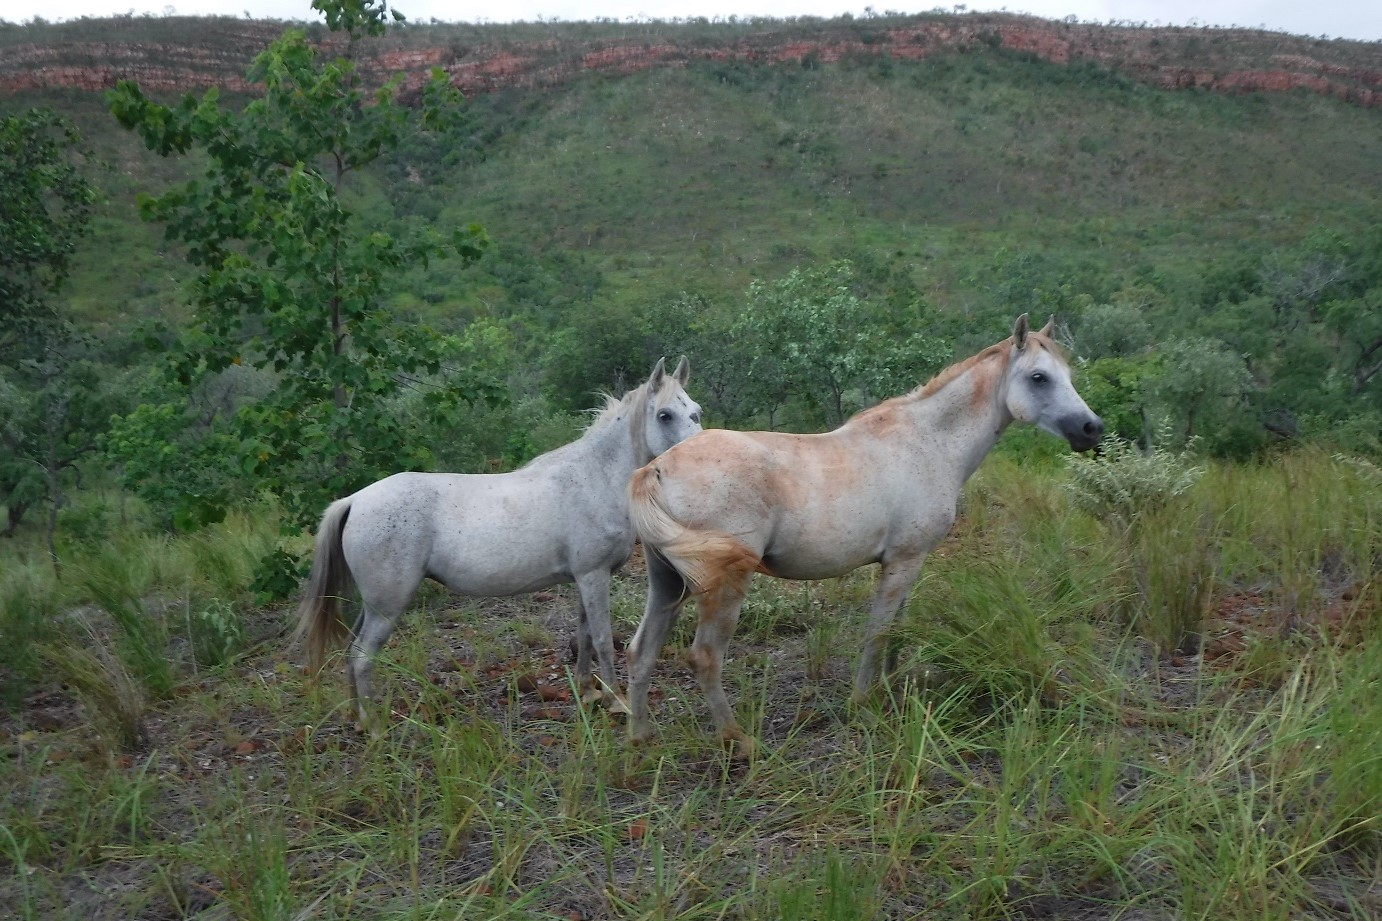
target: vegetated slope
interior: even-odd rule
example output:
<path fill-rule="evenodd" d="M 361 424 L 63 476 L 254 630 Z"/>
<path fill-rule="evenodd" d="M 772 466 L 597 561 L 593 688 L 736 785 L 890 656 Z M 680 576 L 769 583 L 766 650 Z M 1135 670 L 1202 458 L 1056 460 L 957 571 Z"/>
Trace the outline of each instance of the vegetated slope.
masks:
<path fill-rule="evenodd" d="M 1362 226 L 1380 200 L 1376 154 L 1382 123 L 1373 114 L 1310 95 L 1232 97 L 1151 89 L 1096 68 L 1070 69 L 995 52 L 922 61 L 823 66 L 707 65 L 606 79 L 590 77 L 555 95 L 497 94 L 476 102 L 476 142 L 466 163 L 436 176 L 446 205 L 434 215 L 443 224 L 478 218 L 508 247 L 526 247 L 537 258 L 557 251 L 600 268 L 607 297 L 661 298 L 685 289 L 736 292 L 752 277 L 773 277 L 797 265 L 864 253 L 898 266 L 940 304 L 956 306 L 993 297 L 992 262 L 999 251 L 1045 252 L 1097 290 L 1144 274 L 1189 269 L 1233 250 L 1295 242 L 1316 224 Z"/>
<path fill-rule="evenodd" d="M 597 299 L 640 303 L 688 290 L 734 293 L 751 278 L 834 257 L 867 255 L 893 265 L 943 306 L 961 307 L 1002 297 L 992 266 L 997 253 L 1044 251 L 1094 296 L 1142 277 L 1196 267 L 1224 252 L 1294 243 L 1317 224 L 1348 230 L 1368 224 L 1379 203 L 1382 124 L 1371 104 L 1382 48 L 1257 32 L 1079 26 L 1015 17 L 934 15 L 870 20 L 413 27 L 393 32 L 371 58 L 384 71 L 442 65 L 470 92 L 471 123 L 462 135 L 413 145 L 373 177 L 360 206 L 379 224 L 483 222 L 499 244 L 477 271 L 436 265 L 412 278 L 398 301 L 436 320 Z M 76 116 L 111 171 L 104 182 L 113 197 L 71 288 L 80 312 L 93 319 L 164 310 L 182 263 L 133 217 L 133 194 L 186 174 L 187 166 L 150 156 L 103 113 L 94 89 L 126 74 L 161 88 L 218 84 L 235 90 L 246 60 L 277 33 L 279 25 L 228 20 L 118 20 L 103 34 L 90 22 L 0 30 L 0 86 L 43 86 L 10 97 L 11 106 L 44 101 Z M 1285 93 L 1168 90 L 1157 85 L 1246 87 L 1282 55 L 1353 90 Z M 1183 79 L 1175 74 L 1213 73 L 1215 80 Z"/>

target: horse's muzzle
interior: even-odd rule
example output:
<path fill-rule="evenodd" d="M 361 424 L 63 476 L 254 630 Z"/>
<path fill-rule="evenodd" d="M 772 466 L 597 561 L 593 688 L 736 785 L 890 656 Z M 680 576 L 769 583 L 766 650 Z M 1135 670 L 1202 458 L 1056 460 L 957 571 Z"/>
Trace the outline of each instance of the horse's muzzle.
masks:
<path fill-rule="evenodd" d="M 1092 415 L 1070 420 L 1069 424 L 1064 427 L 1065 434 L 1072 449 L 1076 451 L 1087 451 L 1092 449 L 1101 441 L 1104 431 L 1104 425 L 1100 417 Z"/>

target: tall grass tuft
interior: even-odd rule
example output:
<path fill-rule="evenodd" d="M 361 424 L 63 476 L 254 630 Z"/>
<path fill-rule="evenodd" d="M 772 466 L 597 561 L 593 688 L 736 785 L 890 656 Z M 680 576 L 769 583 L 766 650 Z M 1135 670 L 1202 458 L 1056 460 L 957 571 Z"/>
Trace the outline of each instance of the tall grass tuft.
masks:
<path fill-rule="evenodd" d="M 1382 692 L 1379 688 L 1382 674 L 1382 645 L 1374 642 L 1363 649 L 1345 656 L 1338 673 L 1339 686 L 1328 712 L 1328 725 L 1332 747 L 1328 776 L 1333 799 L 1330 807 L 1336 822 L 1349 829 L 1350 837 L 1370 841 L 1374 848 L 1382 844 Z"/>
<path fill-rule="evenodd" d="M 857 855 L 844 855 L 838 848 L 827 846 L 822 854 L 813 854 L 791 866 L 783 867 L 766 888 L 767 915 L 785 921 L 856 921 L 877 916 L 878 910 L 877 890 L 879 885 L 877 869 L 868 861 L 860 860 Z"/>
<path fill-rule="evenodd" d="M 1206 470 L 1192 462 L 1190 452 L 1143 451 L 1131 443 L 1115 439 L 1106 442 L 1102 455 L 1090 458 L 1072 454 L 1068 459 L 1070 479 L 1065 488 L 1075 507 L 1103 522 L 1128 561 L 1133 591 L 1123 607 L 1140 634 L 1162 652 L 1197 651 L 1218 571 L 1215 536 L 1205 516 L 1187 512 L 1184 499 Z"/>
<path fill-rule="evenodd" d="M 42 657 L 39 653 L 39 646 L 53 643 L 60 632 L 61 595 L 50 567 L 30 562 L 7 567 L 0 579 L 0 682 L 0 693 L 6 703 L 16 703 L 32 682 L 39 678 L 42 668 Z"/>
<path fill-rule="evenodd" d="M 434 810 L 435 820 L 442 837 L 441 853 L 452 856 L 464 846 L 478 817 L 481 806 L 505 758 L 505 746 L 499 727 L 487 721 L 477 719 L 466 721 L 447 719 L 441 726 L 427 727 L 428 750 L 432 760 L 437 796 Z"/>
<path fill-rule="evenodd" d="M 169 633 L 162 615 L 146 609 L 144 598 L 155 588 L 158 563 L 153 548 L 131 541 L 109 547 L 89 558 L 78 579 L 81 591 L 109 614 L 122 633 L 117 652 L 127 668 L 145 688 L 160 699 L 170 696 L 176 683 L 176 676 L 169 658 Z"/>
<path fill-rule="evenodd" d="M 1179 509 L 1167 508 L 1142 516 L 1131 538 L 1130 547 L 1136 593 L 1131 600 L 1131 619 L 1139 633 L 1162 652 L 1182 651 L 1192 653 L 1198 651 L 1205 621 L 1211 608 L 1218 570 L 1215 533 L 1203 518 Z"/>
<path fill-rule="evenodd" d="M 256 564 L 277 546 L 278 536 L 273 516 L 261 513 L 254 516 L 239 512 L 227 517 L 225 521 L 183 539 L 180 545 L 186 568 L 185 579 L 213 597 L 235 602 L 244 599 L 254 578 Z"/>
<path fill-rule="evenodd" d="M 88 718 L 102 740 L 115 751 L 130 752 L 143 748 L 147 739 L 144 719 L 146 708 L 142 687 L 118 656 L 113 655 L 95 631 L 88 628 L 89 645 L 51 644 L 38 646 L 38 652 L 44 662 L 64 684 L 73 690 L 87 711 Z"/>
<path fill-rule="evenodd" d="M 186 850 L 189 860 L 214 876 L 220 884 L 220 895 L 234 917 L 243 921 L 279 921 L 299 917 L 288 859 L 288 839 L 282 814 L 277 810 L 241 811 L 222 822 L 214 823 Z"/>
<path fill-rule="evenodd" d="M 926 666 L 995 700 L 1023 699 L 1035 693 L 1051 700 L 1061 696 L 1063 686 L 1102 683 L 1089 632 L 1081 620 L 1107 602 L 1106 590 L 1094 585 L 1085 597 L 1073 597 L 1068 585 L 1053 593 L 1054 579 L 1030 572 L 1010 563 L 983 560 L 924 577 L 901 633 L 907 643 L 915 648 L 915 659 Z"/>

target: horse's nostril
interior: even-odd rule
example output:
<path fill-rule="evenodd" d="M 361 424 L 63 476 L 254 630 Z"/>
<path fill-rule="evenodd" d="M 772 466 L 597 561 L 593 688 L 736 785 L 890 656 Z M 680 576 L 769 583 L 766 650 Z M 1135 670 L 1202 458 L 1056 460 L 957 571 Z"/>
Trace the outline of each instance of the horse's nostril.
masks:
<path fill-rule="evenodd" d="M 1104 430 L 1104 426 L 1101 420 L 1097 418 L 1086 422 L 1083 428 L 1085 434 L 1091 437 L 1097 437 L 1101 436 Z"/>

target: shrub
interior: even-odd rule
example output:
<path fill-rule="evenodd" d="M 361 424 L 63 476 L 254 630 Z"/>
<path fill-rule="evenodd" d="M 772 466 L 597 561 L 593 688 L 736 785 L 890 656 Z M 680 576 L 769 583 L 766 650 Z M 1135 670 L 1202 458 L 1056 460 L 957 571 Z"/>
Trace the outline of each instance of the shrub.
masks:
<path fill-rule="evenodd" d="M 189 638 L 194 659 L 200 665 L 213 667 L 223 665 L 232 660 L 245 644 L 245 631 L 239 615 L 228 603 L 219 599 L 213 599 L 205 605 L 194 610 L 189 608 L 188 619 Z"/>
<path fill-rule="evenodd" d="M 1190 449 L 1175 453 L 1153 450 L 1143 451 L 1128 440 L 1106 440 L 1099 455 L 1092 457 L 1074 454 L 1067 456 L 1072 478 L 1066 487 L 1075 506 L 1125 535 L 1133 531 L 1145 517 L 1158 511 L 1189 490 L 1204 472 L 1204 468 L 1190 463 Z"/>

